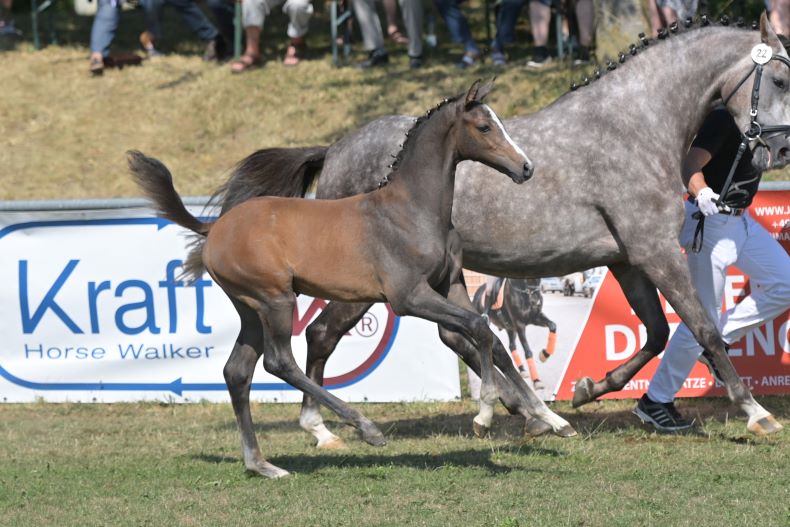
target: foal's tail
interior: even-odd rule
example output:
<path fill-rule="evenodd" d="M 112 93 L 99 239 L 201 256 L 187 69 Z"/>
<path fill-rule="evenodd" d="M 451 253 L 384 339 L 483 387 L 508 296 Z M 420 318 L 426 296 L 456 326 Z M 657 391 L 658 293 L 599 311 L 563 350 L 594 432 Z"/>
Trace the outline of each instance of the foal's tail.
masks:
<path fill-rule="evenodd" d="M 191 243 L 192 247 L 184 267 L 184 274 L 196 279 L 200 277 L 205 269 L 202 259 L 202 248 L 203 244 L 212 224 L 198 219 L 187 210 L 181 198 L 174 187 L 171 173 L 161 162 L 156 159 L 148 157 L 138 151 L 128 151 L 128 165 L 134 179 L 139 186 L 155 206 L 158 215 L 196 233 L 199 237 Z"/>
<path fill-rule="evenodd" d="M 221 215 L 235 206 L 249 199 L 260 196 L 304 197 L 317 175 L 323 167 L 328 147 L 299 147 L 297 148 L 273 148 L 258 150 L 242 160 L 236 165 L 227 181 L 212 195 L 212 202 L 221 204 Z"/>

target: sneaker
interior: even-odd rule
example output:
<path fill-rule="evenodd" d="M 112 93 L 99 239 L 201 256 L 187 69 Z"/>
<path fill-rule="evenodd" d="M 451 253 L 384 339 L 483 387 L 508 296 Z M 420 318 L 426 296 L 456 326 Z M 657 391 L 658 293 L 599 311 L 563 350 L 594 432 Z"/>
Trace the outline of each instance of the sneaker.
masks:
<path fill-rule="evenodd" d="M 410 55 L 409 60 L 409 68 L 412 69 L 419 69 L 423 67 L 423 60 L 422 56 L 412 57 Z"/>
<path fill-rule="evenodd" d="M 712 353 L 707 350 L 703 350 L 702 354 L 699 356 L 698 361 L 704 364 L 715 381 L 721 385 L 725 384 L 719 371 L 714 365 L 712 358 Z"/>
<path fill-rule="evenodd" d="M 541 69 L 547 66 L 552 62 L 552 58 L 549 54 L 548 49 L 544 46 L 539 46 L 534 48 L 532 57 L 528 61 L 526 65 L 531 68 Z"/>
<path fill-rule="evenodd" d="M 473 52 L 465 52 L 461 59 L 456 65 L 459 69 L 466 69 L 474 66 L 478 64 L 480 57 L 479 53 Z"/>
<path fill-rule="evenodd" d="M 372 50 L 369 54 L 368 59 L 358 63 L 356 66 L 361 69 L 369 69 L 374 67 L 381 66 L 385 65 L 389 63 L 388 53 L 382 48 Z"/>
<path fill-rule="evenodd" d="M 224 38 L 218 34 L 214 39 L 207 41 L 202 58 L 203 61 L 208 62 L 216 61 L 220 62 L 227 58 L 227 47 Z"/>
<path fill-rule="evenodd" d="M 576 56 L 573 61 L 573 65 L 576 66 L 588 65 L 591 61 L 590 51 L 588 47 L 584 46 L 579 46 Z"/>
<path fill-rule="evenodd" d="M 501 51 L 495 50 L 491 52 L 490 58 L 492 65 L 496 67 L 502 67 L 506 66 L 507 62 L 505 55 Z"/>
<path fill-rule="evenodd" d="M 693 422 L 686 420 L 677 410 L 672 402 L 668 403 L 659 403 L 652 401 L 645 393 L 634 408 L 633 413 L 639 417 L 643 423 L 647 423 L 652 425 L 658 432 L 672 433 L 681 432 L 689 429 L 693 426 Z"/>

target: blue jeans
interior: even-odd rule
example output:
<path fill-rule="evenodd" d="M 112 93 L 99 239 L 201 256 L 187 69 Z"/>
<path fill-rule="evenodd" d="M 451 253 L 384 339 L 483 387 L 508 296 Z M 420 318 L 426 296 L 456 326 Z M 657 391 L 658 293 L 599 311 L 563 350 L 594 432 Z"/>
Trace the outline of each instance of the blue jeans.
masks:
<path fill-rule="evenodd" d="M 444 20 L 453 41 L 463 44 L 465 52 L 472 54 L 479 54 L 480 51 L 473 38 L 466 18 L 463 14 L 460 8 L 461 0 L 434 0 L 437 9 L 440 15 Z"/>
<path fill-rule="evenodd" d="M 109 55 L 109 50 L 119 23 L 121 13 L 120 2 L 117 3 L 112 0 L 98 0 L 97 11 L 92 25 L 90 41 L 91 52 L 96 53 L 100 53 L 105 57 Z"/>
<path fill-rule="evenodd" d="M 195 2 L 194 0 L 143 0 L 142 4 L 145 12 L 146 24 L 148 31 L 152 33 L 155 41 L 161 38 L 161 16 L 162 10 L 165 4 L 175 7 L 182 19 L 196 36 L 203 41 L 207 41 L 215 39 L 218 34 L 217 30 L 211 23 Z"/>
<path fill-rule="evenodd" d="M 506 45 L 514 42 L 516 23 L 522 8 L 525 4 L 525 0 L 502 0 L 499 6 L 496 21 L 496 35 L 492 43 L 492 49 L 495 51 L 503 52 Z"/>
<path fill-rule="evenodd" d="M 229 46 L 233 44 L 234 38 L 234 19 L 235 15 L 234 2 L 230 0 L 207 0 L 207 5 L 214 17 L 214 19 L 219 31 Z"/>

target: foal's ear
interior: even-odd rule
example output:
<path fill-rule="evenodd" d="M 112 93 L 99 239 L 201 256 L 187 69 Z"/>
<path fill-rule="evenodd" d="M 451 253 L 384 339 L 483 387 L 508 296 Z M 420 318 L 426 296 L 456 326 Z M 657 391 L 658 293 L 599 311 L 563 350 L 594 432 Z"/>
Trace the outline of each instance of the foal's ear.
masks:
<path fill-rule="evenodd" d="M 769 22 L 765 10 L 761 15 L 760 21 L 761 41 L 765 44 L 771 47 L 775 54 L 780 54 L 784 49 L 777 35 Z"/>
<path fill-rule="evenodd" d="M 479 102 L 483 101 L 485 97 L 489 95 L 493 88 L 496 77 L 495 77 L 488 81 L 479 88 L 476 100 Z"/>
<path fill-rule="evenodd" d="M 469 89 L 466 95 L 464 102 L 464 108 L 468 107 L 473 102 L 477 101 L 478 93 L 480 86 L 481 80 L 477 79 L 472 85 Z"/>

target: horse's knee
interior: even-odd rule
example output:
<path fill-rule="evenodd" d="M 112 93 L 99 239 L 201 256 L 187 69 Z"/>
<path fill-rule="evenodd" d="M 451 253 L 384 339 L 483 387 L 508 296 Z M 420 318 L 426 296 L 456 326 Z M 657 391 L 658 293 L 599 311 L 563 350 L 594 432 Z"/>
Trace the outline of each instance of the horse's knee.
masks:
<path fill-rule="evenodd" d="M 229 360 L 223 368 L 223 374 L 229 391 L 234 392 L 242 388 L 248 384 L 251 376 L 242 363 L 230 360 Z"/>

